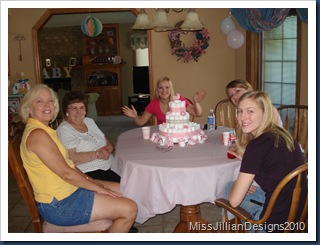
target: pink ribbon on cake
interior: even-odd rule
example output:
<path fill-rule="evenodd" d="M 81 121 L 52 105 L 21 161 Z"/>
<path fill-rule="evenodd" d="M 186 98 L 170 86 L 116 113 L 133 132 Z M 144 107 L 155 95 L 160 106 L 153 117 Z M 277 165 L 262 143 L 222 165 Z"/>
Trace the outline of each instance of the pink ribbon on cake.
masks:
<path fill-rule="evenodd" d="M 178 112 L 182 113 L 184 109 L 185 108 L 180 108 L 182 107 L 178 108 L 170 108 L 170 111 L 173 112 Z"/>

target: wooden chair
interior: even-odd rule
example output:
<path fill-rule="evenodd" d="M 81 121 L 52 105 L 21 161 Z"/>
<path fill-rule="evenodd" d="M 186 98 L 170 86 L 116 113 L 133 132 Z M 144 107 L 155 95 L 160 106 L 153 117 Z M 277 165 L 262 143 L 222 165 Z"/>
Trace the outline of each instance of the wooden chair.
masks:
<path fill-rule="evenodd" d="M 10 166 L 19 188 L 20 192 L 27 207 L 30 213 L 35 232 L 39 233 L 43 232 L 48 233 L 64 233 L 73 232 L 71 233 L 80 232 L 108 232 L 108 230 L 112 224 L 112 220 L 103 220 L 92 222 L 88 224 L 79 225 L 73 226 L 59 226 L 51 224 L 43 219 L 40 215 L 38 211 L 34 197 L 33 190 L 28 178 L 27 174 L 23 166 L 23 163 L 20 154 L 20 146 L 22 135 L 22 131 L 18 128 L 13 129 L 14 134 L 9 137 L 8 152 L 8 158 Z"/>
<path fill-rule="evenodd" d="M 304 150 L 307 161 L 308 159 L 308 106 L 302 105 L 284 105 L 277 108 L 279 112 L 283 122 L 283 127 L 288 130 L 301 146 Z"/>
<path fill-rule="evenodd" d="M 215 119 L 216 123 L 216 126 L 224 126 L 230 128 L 236 128 L 237 121 L 236 118 L 236 109 L 234 105 L 227 99 L 222 99 L 224 100 L 219 101 L 215 107 L 214 110 Z"/>
<path fill-rule="evenodd" d="M 50 127 L 56 130 L 57 129 L 59 125 L 63 120 L 62 118 L 57 118 L 49 124 Z"/>
<path fill-rule="evenodd" d="M 308 228 L 308 217 L 307 219 L 308 211 L 308 196 L 304 203 L 303 210 L 300 217 L 296 217 L 299 203 L 300 203 L 301 193 L 302 188 L 301 187 L 302 174 L 305 173 L 307 174 L 308 168 L 308 164 L 306 163 L 298 167 L 283 178 L 274 191 L 272 195 L 263 217 L 259 220 L 253 220 L 251 216 L 247 211 L 240 207 L 233 208 L 230 204 L 228 200 L 222 198 L 215 200 L 215 204 L 219 207 L 224 208 L 224 215 L 225 221 L 234 224 L 241 224 L 242 221 L 251 223 L 252 224 L 264 224 L 270 216 L 271 213 L 279 195 L 284 187 L 292 180 L 296 179 L 295 189 L 294 187 L 290 210 L 287 221 L 289 222 L 295 222 L 297 219 L 301 227 L 295 227 L 296 229 L 291 231 L 287 230 L 283 232 L 307 232 Z M 227 210 L 236 217 L 232 220 L 228 220 Z M 236 230 L 235 232 L 249 232 L 246 230 Z"/>

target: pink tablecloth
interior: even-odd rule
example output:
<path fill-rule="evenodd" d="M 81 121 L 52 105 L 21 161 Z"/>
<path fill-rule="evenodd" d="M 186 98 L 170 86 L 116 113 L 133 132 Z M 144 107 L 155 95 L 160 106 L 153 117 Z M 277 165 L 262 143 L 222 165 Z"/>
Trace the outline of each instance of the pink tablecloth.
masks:
<path fill-rule="evenodd" d="M 112 169 L 121 176 L 120 188 L 124 196 L 134 200 L 138 206 L 138 214 L 135 221 L 141 224 L 157 214 L 166 213 L 173 209 L 177 204 L 186 205 L 193 205 L 205 202 L 214 202 L 214 200 L 223 196 L 224 190 L 227 183 L 237 177 L 239 169 L 240 161 L 236 159 L 228 159 L 225 146 L 220 143 L 220 136 L 223 131 L 228 131 L 227 128 L 219 127 L 213 132 L 208 133 L 208 139 L 202 144 L 181 148 L 175 145 L 172 150 L 164 153 L 156 150 L 156 144 L 148 140 L 143 140 L 142 135 L 141 128 L 130 130 L 120 135 L 116 144 L 115 159 Z M 156 131 L 158 126 L 152 126 L 151 133 Z"/>

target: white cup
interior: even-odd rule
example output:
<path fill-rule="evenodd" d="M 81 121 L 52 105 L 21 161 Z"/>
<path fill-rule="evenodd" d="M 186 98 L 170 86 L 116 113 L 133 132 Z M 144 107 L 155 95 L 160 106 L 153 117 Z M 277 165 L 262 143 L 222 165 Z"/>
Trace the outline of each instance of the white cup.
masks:
<path fill-rule="evenodd" d="M 223 135 L 223 142 L 224 146 L 228 146 L 229 136 L 229 132 L 224 132 L 222 133 Z"/>
<path fill-rule="evenodd" d="M 143 140 L 144 139 L 149 139 L 150 137 L 150 127 L 146 126 L 144 127 L 142 127 Z"/>

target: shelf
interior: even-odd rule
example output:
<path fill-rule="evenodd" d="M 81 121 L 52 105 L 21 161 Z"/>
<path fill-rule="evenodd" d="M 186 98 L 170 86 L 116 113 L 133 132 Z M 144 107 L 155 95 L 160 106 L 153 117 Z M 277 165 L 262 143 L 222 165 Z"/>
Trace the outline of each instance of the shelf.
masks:
<path fill-rule="evenodd" d="M 112 63 L 112 58 L 120 54 L 119 41 L 118 24 L 104 24 L 102 33 L 96 37 L 85 37 L 85 54 L 91 59 L 91 64 L 102 63 Z"/>

